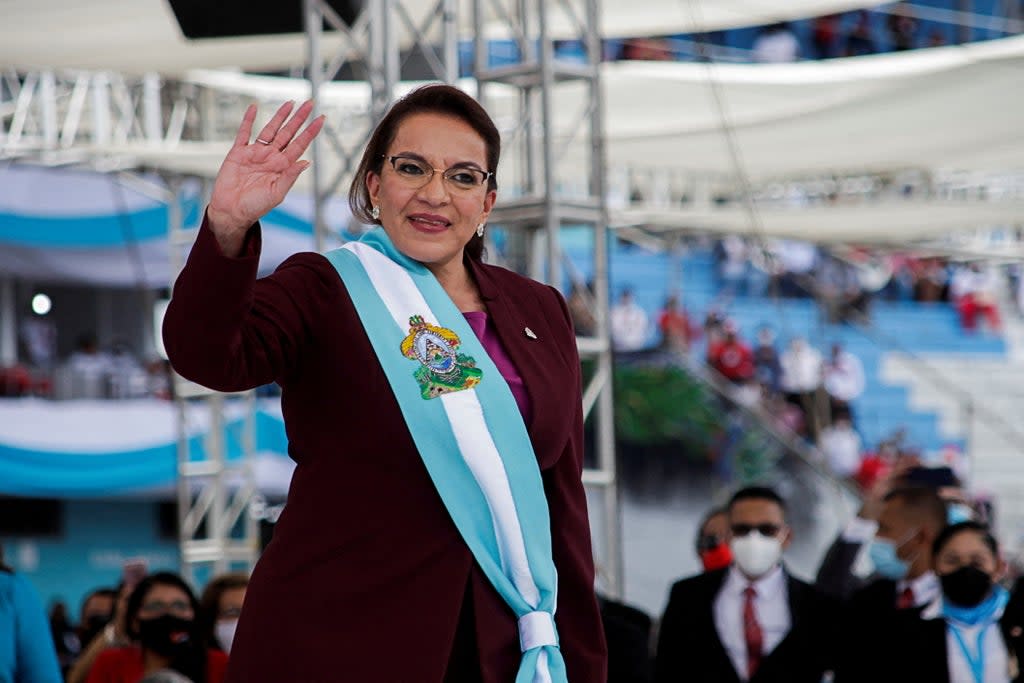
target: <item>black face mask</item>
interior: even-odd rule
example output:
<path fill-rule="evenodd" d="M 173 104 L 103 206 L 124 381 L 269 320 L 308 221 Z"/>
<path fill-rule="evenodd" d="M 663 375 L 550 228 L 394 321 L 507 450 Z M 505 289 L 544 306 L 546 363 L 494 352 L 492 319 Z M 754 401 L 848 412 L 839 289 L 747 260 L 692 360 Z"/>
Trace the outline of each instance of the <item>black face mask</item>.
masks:
<path fill-rule="evenodd" d="M 191 648 L 195 641 L 195 622 L 171 615 L 164 615 L 160 617 L 149 619 L 139 619 L 139 641 L 143 647 L 161 656 L 174 658 Z"/>
<path fill-rule="evenodd" d="M 88 617 L 82 624 L 80 628 L 80 639 L 83 647 L 87 646 L 103 629 L 111 619 L 111 615 L 105 615 L 95 614 Z"/>
<path fill-rule="evenodd" d="M 990 576 L 979 568 L 968 565 L 939 577 L 944 595 L 952 604 L 963 607 L 973 607 L 981 603 L 992 589 L 992 580 Z"/>

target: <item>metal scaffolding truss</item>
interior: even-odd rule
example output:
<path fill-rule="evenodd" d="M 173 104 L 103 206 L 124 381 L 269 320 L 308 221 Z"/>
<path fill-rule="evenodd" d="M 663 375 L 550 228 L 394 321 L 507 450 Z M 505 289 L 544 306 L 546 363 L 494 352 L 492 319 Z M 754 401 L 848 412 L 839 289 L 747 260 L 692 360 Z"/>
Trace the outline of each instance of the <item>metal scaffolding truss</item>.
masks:
<path fill-rule="evenodd" d="M 121 182 L 168 205 L 168 238 L 172 273 L 176 276 L 183 265 L 185 251 L 195 241 L 196 227 L 186 228 L 182 209 L 184 177 L 152 162 L 152 158 L 180 149 L 187 138 L 195 143 L 225 140 L 225 132 L 205 124 L 214 104 L 209 94 L 182 82 L 165 83 L 156 73 L 133 78 L 107 72 L 7 71 L 0 82 L 0 159 L 55 166 L 76 165 L 116 174 Z M 237 396 L 229 407 L 226 396 L 174 376 L 177 425 L 179 548 L 183 575 L 196 582 L 196 570 L 203 566 L 217 573 L 253 565 L 259 553 L 258 525 L 249 508 L 258 495 L 252 461 L 255 442 L 255 413 L 252 392 Z M 154 181 L 153 173 L 160 175 L 162 182 Z M 229 460 L 228 452 L 239 453 Z"/>
<path fill-rule="evenodd" d="M 584 471 L 584 482 L 597 501 L 598 514 L 592 514 L 596 556 L 607 592 L 622 595 L 622 570 L 619 511 L 614 449 L 611 348 L 608 328 L 607 227 L 603 170 L 602 107 L 598 73 L 601 56 L 596 1 L 470 0 L 469 5 L 451 0 L 439 0 L 430 12 L 423 13 L 423 3 L 397 0 L 368 0 L 361 15 L 348 27 L 322 0 L 304 0 L 309 48 L 308 72 L 313 100 L 318 103 L 321 86 L 337 77 L 342 68 L 360 59 L 370 86 L 370 115 L 364 136 L 352 145 L 350 129 L 345 138 L 329 123 L 312 148 L 317 247 L 324 250 L 328 236 L 323 215 L 326 200 L 342 191 L 375 124 L 398 95 L 398 86 L 405 78 L 401 45 L 421 56 L 419 68 L 427 67 L 430 79 L 452 83 L 458 78 L 460 12 L 470 10 L 475 30 L 473 75 L 480 100 L 486 105 L 491 87 L 517 90 L 518 113 L 499 122 L 509 173 L 502 176 L 502 198 L 491 217 L 491 223 L 506 229 L 512 249 L 511 265 L 537 279 L 563 286 L 563 257 L 558 238 L 564 225 L 590 227 L 594 261 L 591 301 L 597 323 L 595 336 L 577 339 L 580 353 L 590 371 L 583 394 L 584 410 L 594 431 L 595 464 Z M 577 138 L 556 148 L 551 102 L 555 88 L 569 82 L 582 87 Z M 574 27 L 587 55 L 586 64 L 558 62 L 546 26 L 554 13 Z M 518 45 L 518 60 L 509 66 L 491 67 L 484 25 L 494 31 L 495 18 Z M 571 145 L 583 146 L 591 161 L 588 179 L 560 177 L 558 163 Z M 324 24 L 345 36 L 341 50 L 330 56 L 321 50 Z M 322 173 L 324 168 L 337 169 L 330 177 Z"/>

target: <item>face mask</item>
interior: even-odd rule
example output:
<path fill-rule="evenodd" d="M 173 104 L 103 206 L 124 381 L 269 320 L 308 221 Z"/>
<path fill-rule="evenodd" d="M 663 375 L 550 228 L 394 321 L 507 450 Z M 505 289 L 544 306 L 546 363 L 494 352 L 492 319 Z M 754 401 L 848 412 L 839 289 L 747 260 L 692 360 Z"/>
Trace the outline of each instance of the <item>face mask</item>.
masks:
<path fill-rule="evenodd" d="M 165 657 L 174 657 L 191 646 L 193 642 L 194 622 L 168 614 L 160 617 L 149 619 L 139 619 L 139 641 L 143 647 Z"/>
<path fill-rule="evenodd" d="M 974 511 L 970 506 L 963 504 L 954 504 L 949 506 L 947 513 L 947 521 L 950 526 L 966 521 L 970 521 L 974 519 Z"/>
<path fill-rule="evenodd" d="M 238 621 L 237 619 L 218 621 L 215 626 L 215 635 L 218 642 L 225 652 L 230 653 Z"/>
<path fill-rule="evenodd" d="M 728 544 L 723 542 L 713 548 L 700 551 L 700 557 L 705 571 L 712 571 L 724 568 L 730 565 L 733 559 L 731 550 Z"/>
<path fill-rule="evenodd" d="M 782 544 L 779 538 L 764 536 L 754 530 L 744 536 L 734 537 L 730 545 L 735 564 L 747 576 L 751 578 L 758 578 L 762 576 L 778 564 L 782 554 Z"/>
<path fill-rule="evenodd" d="M 89 616 L 82 625 L 80 639 L 83 646 L 87 646 L 103 629 L 110 620 L 111 616 L 107 615 L 94 614 Z"/>
<path fill-rule="evenodd" d="M 944 596 L 952 604 L 962 607 L 973 607 L 982 602 L 992 589 L 992 579 L 985 571 L 973 566 L 964 566 L 950 573 L 940 576 L 940 580 Z"/>
<path fill-rule="evenodd" d="M 886 578 L 897 581 L 906 577 L 909 571 L 909 564 L 897 556 L 897 544 L 891 540 L 875 537 L 869 547 L 869 556 L 878 574 Z"/>

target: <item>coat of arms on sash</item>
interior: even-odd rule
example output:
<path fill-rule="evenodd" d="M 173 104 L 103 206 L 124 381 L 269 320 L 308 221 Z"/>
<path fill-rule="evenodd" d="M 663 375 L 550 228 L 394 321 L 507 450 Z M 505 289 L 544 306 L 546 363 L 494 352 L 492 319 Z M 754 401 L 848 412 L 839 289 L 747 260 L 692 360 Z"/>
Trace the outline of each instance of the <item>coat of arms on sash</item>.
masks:
<path fill-rule="evenodd" d="M 460 342 L 458 335 L 452 330 L 427 323 L 420 315 L 410 317 L 409 334 L 402 340 L 401 347 L 402 354 L 410 359 L 419 361 L 420 366 L 414 373 L 424 399 L 431 399 L 447 393 L 469 389 L 480 383 L 483 372 L 476 367 L 476 361 L 468 355 L 457 353 Z"/>

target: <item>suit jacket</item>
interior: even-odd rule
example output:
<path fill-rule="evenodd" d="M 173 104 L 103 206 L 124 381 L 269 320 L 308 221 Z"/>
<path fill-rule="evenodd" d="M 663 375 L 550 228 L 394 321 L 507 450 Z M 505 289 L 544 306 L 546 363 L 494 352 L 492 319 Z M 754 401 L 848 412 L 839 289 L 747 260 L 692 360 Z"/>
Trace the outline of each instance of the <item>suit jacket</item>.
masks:
<path fill-rule="evenodd" d="M 835 540 L 827 551 L 820 565 L 815 581 L 815 586 L 826 595 L 841 600 L 846 600 L 856 591 L 865 586 L 865 581 L 852 572 L 863 543 L 845 540 L 840 534 Z"/>
<path fill-rule="evenodd" d="M 719 637 L 714 618 L 714 602 L 724 582 L 728 568 L 684 579 L 674 584 L 660 626 L 655 669 L 655 683 L 737 683 L 741 681 Z M 833 626 L 838 605 L 808 584 L 787 574 L 786 579 L 792 625 L 790 631 L 774 650 L 765 656 L 750 683 L 820 683 L 824 672 L 831 668 L 835 641 Z"/>
<path fill-rule="evenodd" d="M 645 612 L 629 605 L 598 595 L 599 605 L 609 652 L 608 683 L 650 683 L 651 679 L 652 660 L 650 651 L 651 619 Z"/>
<path fill-rule="evenodd" d="M 912 614 L 907 610 L 896 618 L 888 648 L 875 650 L 871 655 L 876 662 L 881 662 L 866 680 L 879 683 L 904 683 L 908 681 L 926 681 L 930 683 L 949 683 L 947 635 L 946 620 L 939 618 L 929 619 L 921 618 L 919 614 Z M 1019 683 L 1024 680 L 1019 671 L 1019 658 L 1024 652 L 1024 638 L 1019 610 L 1010 610 L 1008 605 L 1000 622 L 1000 628 L 1008 653 L 1013 683 Z"/>
<path fill-rule="evenodd" d="M 916 618 L 923 608 L 897 609 L 897 582 L 890 579 L 877 579 L 855 592 L 843 606 L 843 633 L 840 643 L 840 650 L 835 672 L 835 683 L 860 683 L 871 680 L 878 667 L 877 657 L 865 655 L 886 647 L 893 641 L 896 618 Z"/>
<path fill-rule="evenodd" d="M 260 238 L 258 225 L 251 229 L 240 258 L 225 258 L 204 222 L 164 317 L 164 342 L 173 366 L 184 377 L 220 391 L 242 390 L 275 381 L 282 387 L 281 405 L 292 459 L 297 463 L 285 509 L 253 574 L 233 646 L 228 683 L 355 681 L 371 683 L 437 682 L 443 680 L 464 606 L 476 627 L 474 648 L 485 683 L 513 681 L 520 657 L 516 617 L 476 564 L 431 481 L 350 298 L 334 267 L 319 253 L 293 255 L 266 278 L 256 279 Z M 553 551 L 559 579 L 556 621 L 570 681 L 603 681 L 606 675 L 606 648 L 593 587 L 594 573 L 585 495 L 581 480 L 583 456 L 580 366 L 568 311 L 558 291 L 503 269 L 473 262 L 469 264 L 497 333 L 523 379 L 534 408 L 528 431 L 538 458 L 550 511 Z M 524 335 L 528 325 L 537 339 Z"/>

